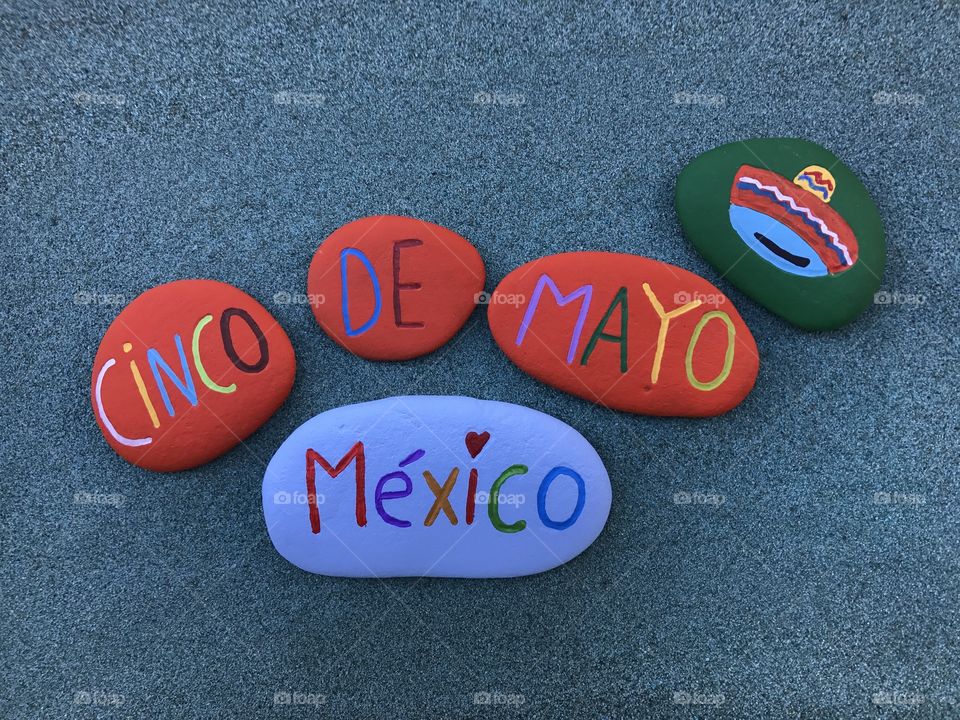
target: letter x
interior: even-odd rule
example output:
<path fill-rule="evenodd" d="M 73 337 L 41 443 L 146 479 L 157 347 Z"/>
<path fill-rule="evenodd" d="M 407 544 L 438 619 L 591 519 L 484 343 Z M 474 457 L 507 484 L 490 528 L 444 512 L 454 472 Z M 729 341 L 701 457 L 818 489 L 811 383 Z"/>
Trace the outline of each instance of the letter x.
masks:
<path fill-rule="evenodd" d="M 424 471 L 423 475 L 429 487 L 434 494 L 436 499 L 428 512 L 424 521 L 424 526 L 430 526 L 434 523 L 442 509 L 450 521 L 452 525 L 457 525 L 458 521 L 454 511 L 449 502 L 449 496 L 457 480 L 459 469 L 455 467 L 451 472 L 442 487 L 439 484 L 429 471 Z"/>

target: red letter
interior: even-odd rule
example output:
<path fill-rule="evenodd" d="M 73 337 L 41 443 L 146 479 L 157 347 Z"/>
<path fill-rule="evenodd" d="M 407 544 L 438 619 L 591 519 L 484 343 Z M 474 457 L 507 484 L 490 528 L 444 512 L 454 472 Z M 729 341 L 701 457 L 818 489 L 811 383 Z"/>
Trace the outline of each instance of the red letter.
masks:
<path fill-rule="evenodd" d="M 393 301 L 395 325 L 399 328 L 422 328 L 425 323 L 418 321 L 412 321 L 404 322 L 401 317 L 400 290 L 417 290 L 421 288 L 421 284 L 417 282 L 403 284 L 400 280 L 400 248 L 418 246 L 423 244 L 421 240 L 415 239 L 394 241 L 393 250 Z"/>
<path fill-rule="evenodd" d="M 352 460 L 356 459 L 356 519 L 358 526 L 362 527 L 366 525 L 365 487 L 365 467 L 364 448 L 362 442 L 358 441 L 340 460 L 336 467 L 332 467 L 324 457 L 311 448 L 306 450 L 306 485 L 310 521 L 312 532 L 316 534 L 320 532 L 320 519 L 316 496 L 315 463 L 319 463 L 331 478 L 336 478 L 347 468 Z"/>

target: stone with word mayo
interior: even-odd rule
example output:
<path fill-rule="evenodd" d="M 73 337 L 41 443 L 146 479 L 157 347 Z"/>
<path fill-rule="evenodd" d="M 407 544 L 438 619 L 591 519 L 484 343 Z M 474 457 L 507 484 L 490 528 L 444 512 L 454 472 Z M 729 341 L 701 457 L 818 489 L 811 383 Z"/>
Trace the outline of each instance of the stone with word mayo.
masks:
<path fill-rule="evenodd" d="M 285 332 L 269 312 L 252 297 L 231 285 L 211 280 L 190 279 L 163 284 L 146 291 L 124 308 L 106 331 L 95 358 L 91 386 L 91 400 L 96 420 L 108 444 L 124 459 L 147 470 L 174 471 L 192 468 L 218 457 L 245 439 L 273 415 L 289 394 L 295 377 L 295 353 Z"/>
<path fill-rule="evenodd" d="M 322 329 L 341 346 L 360 357 L 373 360 L 406 360 L 432 352 L 450 340 L 468 319 L 482 293 L 485 277 L 484 265 L 477 249 L 464 238 L 447 228 L 420 219 L 398 216 L 372 216 L 356 220 L 337 229 L 320 246 L 313 257 L 308 274 L 308 295 L 319 300 L 312 303 L 313 312 Z"/>
<path fill-rule="evenodd" d="M 603 463 L 589 442 L 570 426 L 546 414 L 519 405 L 455 396 L 404 396 L 345 406 L 319 414 L 295 430 L 272 457 L 264 476 L 262 494 L 265 524 L 274 546 L 285 559 L 308 572 L 337 576 L 374 577 L 402 576 L 505 577 L 539 573 L 565 563 L 584 551 L 602 531 L 611 506 L 611 485 Z"/>
<path fill-rule="evenodd" d="M 666 263 L 634 255 L 602 252 L 574 252 L 543 257 L 517 268 L 503 279 L 490 298 L 488 320 L 495 340 L 509 358 L 532 376 L 564 391 L 616 410 L 656 416 L 710 416 L 724 413 L 742 401 L 754 385 L 760 363 L 755 340 L 730 300 L 709 282 L 691 272 Z"/>

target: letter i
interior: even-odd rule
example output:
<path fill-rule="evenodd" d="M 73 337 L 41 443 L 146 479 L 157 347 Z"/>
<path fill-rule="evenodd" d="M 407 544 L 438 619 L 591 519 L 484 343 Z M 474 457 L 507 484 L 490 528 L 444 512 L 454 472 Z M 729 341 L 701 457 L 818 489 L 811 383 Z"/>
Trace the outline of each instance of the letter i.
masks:
<path fill-rule="evenodd" d="M 152 424 L 154 428 L 159 428 L 160 424 L 157 414 L 148 394 L 141 374 L 134 360 L 130 360 L 130 365 L 131 371 L 139 392 L 141 398 L 149 414 Z M 129 353 L 132 349 L 132 344 L 128 342 L 123 344 L 123 349 L 125 353 Z"/>
<path fill-rule="evenodd" d="M 474 521 L 476 497 L 478 478 L 478 472 L 476 468 L 471 468 L 468 480 L 468 490 L 466 502 L 466 524 L 471 525 Z"/>
<path fill-rule="evenodd" d="M 478 470 L 472 467 L 469 474 L 465 513 L 466 520 L 466 524 L 470 525 L 474 522 L 478 476 Z M 472 459 L 475 459 L 483 449 L 490 438 L 490 433 L 486 431 L 480 434 L 471 431 L 466 434 L 465 439 L 465 445 Z"/>

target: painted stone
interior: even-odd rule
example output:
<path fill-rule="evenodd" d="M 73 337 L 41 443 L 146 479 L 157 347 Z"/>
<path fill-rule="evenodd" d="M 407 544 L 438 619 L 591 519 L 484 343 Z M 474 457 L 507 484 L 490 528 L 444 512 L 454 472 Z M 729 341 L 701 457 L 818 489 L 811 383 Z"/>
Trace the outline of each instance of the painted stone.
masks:
<path fill-rule="evenodd" d="M 729 299 L 706 280 L 682 268 L 635 255 L 599 252 L 575 252 L 542 257 L 515 269 L 498 285 L 489 302 L 488 319 L 495 340 L 512 361 L 531 375 L 557 388 L 611 408 L 641 414 L 664 416 L 709 416 L 723 413 L 737 405 L 753 387 L 760 363 L 753 336 Z"/>
<path fill-rule="evenodd" d="M 476 248 L 461 236 L 441 226 L 414 218 L 395 216 L 371 216 L 348 223 L 335 231 L 320 245 L 311 262 L 308 277 L 308 295 L 319 300 L 311 304 L 316 320 L 327 334 L 343 347 L 357 355 L 371 360 L 405 360 L 432 352 L 450 340 L 468 319 L 484 286 L 485 272 L 482 260 Z"/>
<path fill-rule="evenodd" d="M 176 471 L 194 467 L 219 457 L 251 434 L 277 410 L 291 390 L 295 373 L 294 349 L 282 328 L 264 307 L 247 294 L 230 285 L 212 280 L 180 280 L 149 289 L 126 306 L 109 327 L 101 342 L 93 365 L 91 399 L 95 417 L 109 445 L 123 458 L 139 467 L 161 471 Z"/>
<path fill-rule="evenodd" d="M 814 143 L 797 139 L 758 139 L 724 145 L 696 157 L 679 175 L 676 190 L 676 206 L 683 230 L 700 253 L 732 283 L 760 304 L 799 327 L 813 330 L 834 329 L 851 321 L 869 305 L 879 287 L 885 263 L 884 233 L 878 211 L 861 181 L 829 151 Z"/>
<path fill-rule="evenodd" d="M 591 545 L 605 524 L 612 501 L 608 474 L 594 449 L 576 430 L 551 416 L 513 404 L 452 396 L 400 396 L 338 408 L 319 414 L 295 430 L 271 459 L 262 482 L 265 525 L 276 549 L 288 561 L 309 572 L 335 576 L 384 577 L 393 576 L 506 577 L 538 573 L 567 562 Z"/>

